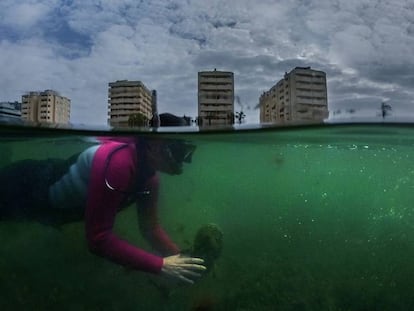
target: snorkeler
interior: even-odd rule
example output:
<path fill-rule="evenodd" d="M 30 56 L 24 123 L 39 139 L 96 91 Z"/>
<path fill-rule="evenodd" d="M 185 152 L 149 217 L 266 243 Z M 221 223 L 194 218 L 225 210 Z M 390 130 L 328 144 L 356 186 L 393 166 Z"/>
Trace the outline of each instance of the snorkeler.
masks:
<path fill-rule="evenodd" d="M 0 219 L 29 219 L 52 225 L 58 225 L 84 219 L 87 244 L 91 252 L 128 268 L 161 275 L 190 284 L 206 269 L 202 259 L 180 255 L 180 250 L 159 224 L 157 211 L 159 180 L 157 171 L 175 175 L 182 173 L 183 163 L 190 163 L 195 146 L 184 141 L 150 138 L 139 138 L 132 141 L 106 140 L 66 160 L 53 159 L 20 161 L 0 169 Z M 117 236 L 113 231 L 116 214 L 121 209 L 136 201 L 139 226 L 142 233 L 158 254 L 153 254 L 135 246 Z"/>

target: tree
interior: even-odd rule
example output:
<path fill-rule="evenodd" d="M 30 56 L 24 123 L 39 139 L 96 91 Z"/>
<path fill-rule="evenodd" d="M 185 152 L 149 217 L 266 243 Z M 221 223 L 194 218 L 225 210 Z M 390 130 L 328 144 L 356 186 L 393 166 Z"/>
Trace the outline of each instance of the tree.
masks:
<path fill-rule="evenodd" d="M 383 120 L 388 114 L 389 116 L 390 112 L 392 109 L 391 105 L 388 104 L 384 102 L 382 102 L 381 105 L 381 112 Z"/>
<path fill-rule="evenodd" d="M 208 121 L 208 125 L 211 126 L 211 120 L 215 118 L 215 112 L 213 111 L 208 111 L 206 117 L 206 118 Z"/>
<path fill-rule="evenodd" d="M 233 112 L 229 112 L 227 115 L 227 120 L 229 124 L 234 124 L 235 118 L 235 116 Z"/>
<path fill-rule="evenodd" d="M 236 112 L 235 117 L 237 120 L 238 124 L 241 124 L 242 123 L 246 116 L 243 111 L 239 111 L 241 112 Z"/>
<path fill-rule="evenodd" d="M 128 126 L 133 127 L 143 127 L 148 126 L 148 121 L 149 121 L 147 117 L 141 113 L 133 113 L 135 114 L 131 114 L 128 119 Z"/>
<path fill-rule="evenodd" d="M 192 122 L 192 121 L 191 117 L 185 116 L 184 114 L 183 119 L 185 123 L 185 125 L 190 126 Z"/>
<path fill-rule="evenodd" d="M 195 121 L 196 125 L 201 126 L 203 125 L 203 118 L 199 116 L 198 115 L 195 119 Z"/>

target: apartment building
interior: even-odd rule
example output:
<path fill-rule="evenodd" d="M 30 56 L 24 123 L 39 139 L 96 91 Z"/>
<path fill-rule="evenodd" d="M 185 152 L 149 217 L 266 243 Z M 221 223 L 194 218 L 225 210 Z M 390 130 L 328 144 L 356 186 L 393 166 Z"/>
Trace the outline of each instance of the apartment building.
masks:
<path fill-rule="evenodd" d="M 221 71 L 213 70 L 215 71 L 208 71 L 198 72 L 198 115 L 199 125 L 203 126 L 214 125 L 225 125 L 234 123 L 234 76 L 233 72 Z"/>
<path fill-rule="evenodd" d="M 269 90 L 263 93 L 260 97 L 259 103 L 260 107 L 260 122 L 265 123 L 282 123 L 290 121 L 322 121 L 328 117 L 328 108 L 326 76 L 325 72 L 311 69 L 311 67 L 297 67 L 288 73 Z"/>
<path fill-rule="evenodd" d="M 108 124 L 117 127 L 128 126 L 128 121 L 130 116 L 139 113 L 146 117 L 150 121 L 152 117 L 152 107 L 153 103 L 152 98 L 152 92 L 140 81 L 119 80 L 119 81 L 109 83 L 108 94 Z"/>
<path fill-rule="evenodd" d="M 16 101 L 14 102 L 0 102 L 0 120 L 6 119 L 10 120 L 21 119 L 21 103 L 20 103 Z"/>
<path fill-rule="evenodd" d="M 70 120 L 70 110 L 71 102 L 68 98 L 61 96 L 58 92 L 51 90 L 46 90 L 42 92 L 30 92 L 22 96 L 21 118 L 24 120 L 35 122 L 45 123 L 68 124 Z"/>

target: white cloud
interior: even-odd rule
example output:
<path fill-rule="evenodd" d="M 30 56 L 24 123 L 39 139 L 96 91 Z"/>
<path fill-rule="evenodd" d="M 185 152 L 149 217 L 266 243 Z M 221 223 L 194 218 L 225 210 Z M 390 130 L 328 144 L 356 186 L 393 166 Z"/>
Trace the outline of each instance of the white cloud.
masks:
<path fill-rule="evenodd" d="M 0 6 L 1 11 L 0 15 L 2 18 L 2 24 L 13 28 L 17 28 L 17 30 L 23 31 L 35 26 L 44 18 L 51 12 L 56 4 L 56 1 L 50 0 L 44 1 L 4 1 Z"/>

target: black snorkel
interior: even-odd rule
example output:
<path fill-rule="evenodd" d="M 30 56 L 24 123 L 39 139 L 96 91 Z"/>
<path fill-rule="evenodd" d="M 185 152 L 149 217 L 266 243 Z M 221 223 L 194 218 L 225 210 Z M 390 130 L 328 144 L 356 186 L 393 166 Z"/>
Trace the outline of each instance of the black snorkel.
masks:
<path fill-rule="evenodd" d="M 169 157 L 174 159 L 176 162 L 180 162 L 191 163 L 192 161 L 192 156 L 196 148 L 196 146 L 188 142 L 184 141 L 175 141 L 166 145 L 167 151 L 166 151 L 169 155 Z"/>
<path fill-rule="evenodd" d="M 180 174 L 182 171 L 182 167 L 183 163 L 192 163 L 192 156 L 196 148 L 196 146 L 192 144 L 187 141 L 175 140 L 170 141 L 165 141 L 161 149 L 161 155 L 163 160 L 168 167 L 176 174 Z"/>

